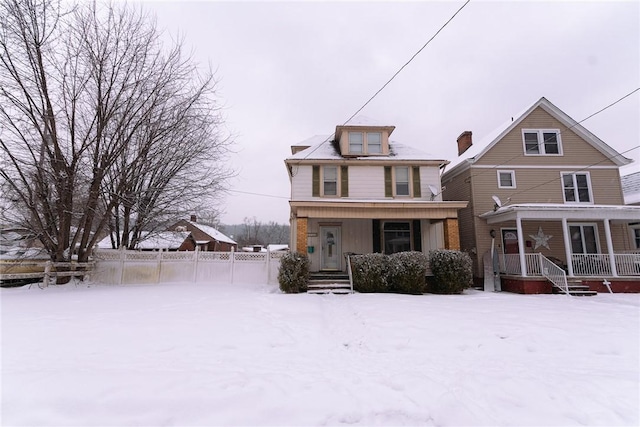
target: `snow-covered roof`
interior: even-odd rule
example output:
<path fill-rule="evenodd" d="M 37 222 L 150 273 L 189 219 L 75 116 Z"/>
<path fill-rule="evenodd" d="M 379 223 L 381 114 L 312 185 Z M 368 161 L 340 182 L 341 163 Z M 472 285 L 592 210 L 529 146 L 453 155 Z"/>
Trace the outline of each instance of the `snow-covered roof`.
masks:
<path fill-rule="evenodd" d="M 218 241 L 233 244 L 237 244 L 236 242 L 213 227 L 198 223 L 190 221 L 185 221 L 194 227 L 199 229 L 213 238 Z"/>
<path fill-rule="evenodd" d="M 449 174 L 457 169 L 462 170 L 467 169 L 463 166 L 468 166 L 480 158 L 504 137 L 508 133 L 521 123 L 532 111 L 539 107 L 543 108 L 545 111 L 558 120 L 589 143 L 596 149 L 612 160 L 616 165 L 622 166 L 633 161 L 623 156 L 585 128 L 549 101 L 544 96 L 535 103 L 503 123 L 488 134 L 455 159 L 448 165 L 445 174 Z"/>
<path fill-rule="evenodd" d="M 187 231 L 164 231 L 151 233 L 147 232 L 141 232 L 141 239 L 137 246 L 138 249 L 178 249 L 191 233 Z M 112 249 L 111 237 L 107 236 L 97 243 L 97 247 L 101 249 Z"/>
<path fill-rule="evenodd" d="M 333 160 L 346 159 L 342 157 L 334 147 L 331 141 L 333 137 L 319 135 L 295 145 L 310 145 L 308 148 L 288 157 L 287 160 Z M 441 160 L 445 163 L 445 160 L 435 158 L 430 154 L 418 149 L 414 147 L 392 141 L 389 141 L 390 152 L 389 156 L 382 155 L 378 156 L 364 156 L 356 157 L 350 156 L 349 159 L 386 160 L 419 160 L 436 161 Z M 304 144 L 307 142 L 313 142 L 313 144 Z"/>
<path fill-rule="evenodd" d="M 640 171 L 627 175 L 621 177 L 621 182 L 623 194 L 624 196 L 625 204 L 640 204 Z"/>
<path fill-rule="evenodd" d="M 266 248 L 270 251 L 279 251 L 288 250 L 289 248 L 290 247 L 286 244 L 269 244 Z"/>
<path fill-rule="evenodd" d="M 356 126 L 377 127 L 386 127 L 395 128 L 395 126 L 391 125 L 369 117 L 361 115 L 357 115 L 359 116 L 354 117 L 344 124 L 343 126 Z"/>
<path fill-rule="evenodd" d="M 18 247 L 15 246 L 11 247 L 3 247 L 0 251 L 0 260 L 49 260 L 50 256 L 49 255 L 44 248 L 30 248 Z"/>
<path fill-rule="evenodd" d="M 514 219 L 516 216 L 522 218 L 562 218 L 570 216 L 573 219 L 581 219 L 590 220 L 604 218 L 619 220 L 632 220 L 640 218 L 640 206 L 612 205 L 567 204 L 563 203 L 523 203 L 521 204 L 505 205 L 493 211 L 489 211 L 484 213 L 479 216 L 488 220 L 488 223 L 499 221 L 503 221 L 507 219 Z"/>

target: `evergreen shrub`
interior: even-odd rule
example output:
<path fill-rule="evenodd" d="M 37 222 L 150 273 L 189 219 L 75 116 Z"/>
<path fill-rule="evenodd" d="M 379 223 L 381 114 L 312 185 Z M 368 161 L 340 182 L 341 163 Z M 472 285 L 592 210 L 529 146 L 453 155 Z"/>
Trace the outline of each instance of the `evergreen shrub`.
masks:
<path fill-rule="evenodd" d="M 428 257 L 421 252 L 413 251 L 408 252 L 401 252 L 395 253 L 389 256 L 389 267 L 388 283 L 390 292 L 419 295 L 423 293 L 425 286 L 425 280 L 428 261 Z"/>
<path fill-rule="evenodd" d="M 352 270 L 353 287 L 355 291 L 363 293 L 379 293 L 388 292 L 387 279 L 389 265 L 389 261 L 387 256 L 380 253 L 371 253 L 360 255 L 354 255 L 350 257 Z"/>
<path fill-rule="evenodd" d="M 309 271 L 310 263 L 308 255 L 296 252 L 288 252 L 281 259 L 280 266 L 278 274 L 278 278 L 280 290 L 286 293 L 295 293 L 306 292 L 309 279 Z"/>
<path fill-rule="evenodd" d="M 429 257 L 429 262 L 433 277 L 430 288 L 433 293 L 446 294 L 461 294 L 465 289 L 470 287 L 473 279 L 472 260 L 468 254 L 460 251 L 452 250 L 435 250 L 430 252 Z"/>

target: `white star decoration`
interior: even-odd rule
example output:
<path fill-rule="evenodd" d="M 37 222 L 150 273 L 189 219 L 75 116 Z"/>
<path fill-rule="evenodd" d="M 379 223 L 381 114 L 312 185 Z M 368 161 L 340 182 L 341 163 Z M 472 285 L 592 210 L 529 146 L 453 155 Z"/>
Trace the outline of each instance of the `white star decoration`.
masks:
<path fill-rule="evenodd" d="M 546 249 L 550 249 L 548 242 L 553 236 L 551 235 L 545 235 L 541 227 L 540 226 L 537 235 L 528 235 L 535 240 L 535 245 L 534 250 L 541 246 L 548 248 Z"/>

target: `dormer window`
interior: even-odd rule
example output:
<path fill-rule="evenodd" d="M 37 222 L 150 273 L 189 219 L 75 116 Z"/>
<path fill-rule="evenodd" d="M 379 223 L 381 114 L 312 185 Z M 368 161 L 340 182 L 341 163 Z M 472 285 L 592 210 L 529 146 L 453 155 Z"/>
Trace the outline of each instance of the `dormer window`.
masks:
<path fill-rule="evenodd" d="M 368 154 L 382 154 L 382 134 L 379 132 L 368 132 L 367 135 L 367 150 Z"/>
<path fill-rule="evenodd" d="M 380 154 L 383 152 L 382 145 L 382 132 L 356 132 L 352 131 L 348 133 L 349 143 L 349 154 L 360 154 L 367 155 Z"/>
<path fill-rule="evenodd" d="M 562 155 L 560 134 L 559 130 L 535 129 L 522 129 L 525 155 Z"/>
<path fill-rule="evenodd" d="M 349 152 L 352 154 L 363 154 L 363 147 L 364 143 L 363 138 L 363 133 L 359 132 L 349 132 Z"/>

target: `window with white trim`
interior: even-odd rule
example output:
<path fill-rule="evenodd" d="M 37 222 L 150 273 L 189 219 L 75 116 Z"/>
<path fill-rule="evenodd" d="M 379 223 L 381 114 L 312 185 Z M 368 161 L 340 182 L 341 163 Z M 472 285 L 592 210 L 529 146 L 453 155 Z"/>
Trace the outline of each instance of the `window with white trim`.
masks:
<path fill-rule="evenodd" d="M 323 166 L 323 195 L 328 196 L 336 196 L 338 189 L 338 171 L 337 166 Z"/>
<path fill-rule="evenodd" d="M 522 129 L 524 149 L 525 155 L 562 155 L 562 150 L 560 132 L 559 130 L 549 129 Z"/>
<path fill-rule="evenodd" d="M 511 170 L 498 170 L 497 172 L 498 184 L 498 188 L 516 188 L 515 171 Z"/>
<path fill-rule="evenodd" d="M 352 131 L 348 133 L 349 145 L 349 154 L 369 155 L 383 154 L 382 136 L 382 132 L 360 132 Z"/>
<path fill-rule="evenodd" d="M 382 154 L 382 134 L 379 132 L 368 132 L 367 137 L 366 152 L 369 154 Z"/>
<path fill-rule="evenodd" d="M 634 246 L 635 249 L 640 249 L 640 223 L 636 224 L 633 224 L 630 226 L 631 236 Z"/>
<path fill-rule="evenodd" d="M 395 196 L 410 196 L 409 171 L 409 167 L 401 166 L 397 166 L 394 168 L 395 172 Z"/>
<path fill-rule="evenodd" d="M 572 253 L 577 254 L 592 254 L 599 253 L 597 228 L 595 224 L 569 224 L 569 230 L 571 241 Z"/>
<path fill-rule="evenodd" d="M 349 140 L 349 153 L 354 154 L 362 154 L 364 145 L 363 134 L 362 132 L 349 132 L 348 136 Z"/>
<path fill-rule="evenodd" d="M 592 203 L 591 187 L 590 182 L 590 177 L 588 172 L 582 173 L 562 173 L 562 178 L 563 192 L 565 203 Z"/>

